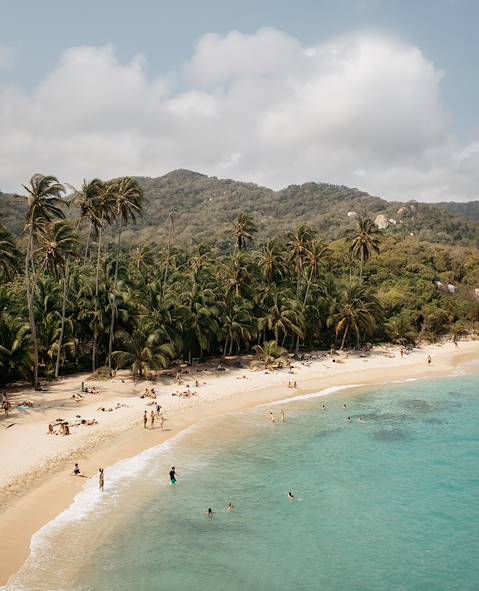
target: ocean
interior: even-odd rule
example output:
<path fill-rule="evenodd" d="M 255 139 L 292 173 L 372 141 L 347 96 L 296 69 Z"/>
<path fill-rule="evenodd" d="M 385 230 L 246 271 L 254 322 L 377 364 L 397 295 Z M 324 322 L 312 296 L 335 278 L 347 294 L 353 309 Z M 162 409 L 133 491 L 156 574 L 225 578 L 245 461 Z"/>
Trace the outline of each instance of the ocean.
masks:
<path fill-rule="evenodd" d="M 461 376 L 434 381 L 424 380 L 373 387 L 360 387 L 310 396 L 202 422 L 166 443 L 105 470 L 105 493 L 98 492 L 96 479 L 89 481 L 70 508 L 34 536 L 31 556 L 6 589 L 10 591 L 174 591 L 284 591 L 288 590 L 359 591 L 478 591 L 479 583 L 479 377 Z M 169 486 L 168 471 L 174 464 L 178 475 L 177 486 Z M 279 422 L 280 408 L 285 410 L 286 422 Z M 235 504 L 235 512 L 225 511 L 229 501 Z M 205 518 L 204 511 L 211 507 L 214 518 Z M 276 424 L 269 422 L 270 410 L 276 414 Z M 287 500 L 291 490 L 296 500 Z"/>

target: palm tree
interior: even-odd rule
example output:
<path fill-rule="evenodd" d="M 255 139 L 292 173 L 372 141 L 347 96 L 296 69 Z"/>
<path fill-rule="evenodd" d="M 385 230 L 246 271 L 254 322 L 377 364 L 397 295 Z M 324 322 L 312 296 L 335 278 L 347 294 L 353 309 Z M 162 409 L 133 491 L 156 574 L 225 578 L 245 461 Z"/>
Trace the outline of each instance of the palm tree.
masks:
<path fill-rule="evenodd" d="M 240 251 L 245 250 L 249 242 L 253 241 L 253 235 L 257 230 L 251 215 L 246 213 L 240 213 L 235 221 L 233 225 L 233 233 L 235 237 L 236 241 L 236 246 Z"/>
<path fill-rule="evenodd" d="M 65 325 L 65 321 L 70 258 L 75 255 L 78 244 L 78 240 L 71 223 L 62 220 L 46 225 L 41 234 L 41 240 L 39 251 L 44 261 L 44 266 L 53 276 L 62 278 L 63 284 L 61 323 L 58 339 L 55 369 L 55 379 L 59 378 L 59 372 Z"/>
<path fill-rule="evenodd" d="M 273 363 L 284 359 L 286 354 L 287 354 L 287 350 L 279 346 L 276 341 L 273 340 L 266 342 L 262 345 L 255 345 L 254 348 L 258 359 L 261 360 L 265 370 L 271 367 Z"/>
<path fill-rule="evenodd" d="M 230 299 L 227 303 L 225 313 L 221 320 L 222 327 L 225 338 L 223 353 L 225 357 L 227 353 L 231 356 L 233 352 L 233 346 L 236 344 L 239 353 L 242 341 L 247 344 L 252 340 L 253 326 L 253 320 L 251 314 L 251 305 L 246 301 L 239 297 Z"/>
<path fill-rule="evenodd" d="M 272 295 L 272 300 L 270 304 L 266 309 L 263 316 L 258 319 L 258 331 L 265 337 L 267 331 L 274 333 L 274 341 L 279 342 L 280 333 L 282 336 L 282 345 L 289 334 L 303 336 L 303 332 L 301 326 L 304 321 L 301 311 L 296 301 L 291 298 L 286 296 L 280 290 L 275 290 Z"/>
<path fill-rule="evenodd" d="M 20 253 L 15 243 L 14 239 L 0 223 L 0 273 L 4 278 L 8 278 L 13 272 L 17 270 L 19 265 Z"/>
<path fill-rule="evenodd" d="M 96 196 L 93 202 L 93 209 L 94 217 L 89 218 L 95 230 L 97 238 L 97 256 L 96 267 L 95 290 L 95 300 L 93 320 L 93 336 L 92 359 L 92 371 L 96 371 L 97 353 L 99 326 L 99 283 L 101 263 L 101 254 L 103 227 L 107 224 L 112 224 L 114 217 L 114 209 L 115 203 L 113 199 L 112 192 L 107 190 L 106 185 L 102 184 L 96 187 Z"/>
<path fill-rule="evenodd" d="M 111 192 L 114 203 L 114 216 L 119 221 L 118 228 L 117 247 L 113 285 L 111 298 L 112 300 L 108 355 L 108 367 L 111 373 L 112 366 L 111 361 L 114 333 L 115 317 L 117 312 L 116 307 L 116 290 L 118 278 L 118 266 L 120 253 L 121 239 L 121 235 L 123 224 L 127 224 L 130 219 L 135 220 L 136 216 L 141 213 L 141 204 L 143 196 L 143 192 L 136 180 L 130 177 L 125 177 L 114 181 L 108 185 L 107 192 Z"/>
<path fill-rule="evenodd" d="M 380 253 L 380 231 L 374 222 L 368 218 L 361 218 L 357 220 L 357 232 L 352 238 L 350 245 L 351 254 L 360 261 L 360 277 L 362 280 L 363 268 L 364 263 L 369 260 L 373 253 Z"/>
<path fill-rule="evenodd" d="M 28 186 L 23 185 L 27 192 L 27 216 L 24 231 L 27 236 L 27 244 L 25 260 L 25 280 L 29 320 L 33 343 L 33 362 L 34 366 L 33 377 L 34 388 L 38 389 L 39 385 L 38 378 L 38 342 L 35 321 L 33 311 L 33 301 L 38 275 L 34 267 L 33 255 L 35 243 L 43 225 L 59 218 L 63 219 L 65 215 L 62 209 L 63 202 L 62 195 L 65 191 L 63 185 L 59 183 L 56 177 L 37 174 L 32 177 Z"/>
<path fill-rule="evenodd" d="M 269 283 L 277 283 L 285 277 L 287 273 L 287 265 L 285 260 L 283 251 L 280 244 L 275 238 L 267 242 L 257 254 L 256 257 L 260 270 L 265 280 Z"/>
<path fill-rule="evenodd" d="M 12 378 L 19 377 L 26 378 L 30 373 L 33 359 L 32 355 L 31 336 L 28 323 L 24 322 L 22 319 L 8 313 L 0 312 L 0 384 L 4 384 Z"/>
<path fill-rule="evenodd" d="M 356 344 L 359 349 L 361 339 L 365 336 L 372 336 L 378 325 L 382 319 L 382 309 L 376 297 L 366 288 L 363 285 L 355 283 L 348 283 L 343 289 L 340 294 L 340 298 L 337 312 L 335 316 L 336 332 L 337 337 L 342 334 L 341 349 L 342 350 L 349 335 L 352 333 L 356 336 Z"/>
<path fill-rule="evenodd" d="M 112 356 L 115 360 L 118 368 L 129 367 L 134 377 L 139 377 L 148 376 L 151 370 L 156 370 L 167 367 L 175 355 L 175 347 L 170 343 L 161 343 L 159 332 L 153 329 L 149 323 L 140 320 L 135 323 L 132 331 L 122 331 L 119 335 L 123 344 L 123 350 L 119 350 L 112 353 Z"/>
<path fill-rule="evenodd" d="M 74 191 L 72 202 L 76 204 L 80 209 L 77 230 L 83 220 L 88 220 L 88 231 L 84 256 L 84 262 L 87 259 L 92 229 L 100 224 L 100 220 L 97 216 L 99 212 L 98 209 L 98 202 L 104 189 L 104 182 L 97 178 L 95 178 L 90 181 L 84 180 L 81 189 L 76 189 L 72 187 Z"/>

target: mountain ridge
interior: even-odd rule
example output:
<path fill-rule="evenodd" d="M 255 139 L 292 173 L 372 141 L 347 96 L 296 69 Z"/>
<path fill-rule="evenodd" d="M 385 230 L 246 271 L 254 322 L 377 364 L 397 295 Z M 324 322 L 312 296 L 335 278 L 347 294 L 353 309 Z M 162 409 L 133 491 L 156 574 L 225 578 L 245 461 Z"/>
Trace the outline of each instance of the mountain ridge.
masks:
<path fill-rule="evenodd" d="M 173 242 L 180 244 L 228 240 L 227 233 L 235 217 L 242 212 L 251 213 L 258 228 L 258 239 L 263 240 L 285 232 L 301 223 L 306 223 L 314 227 L 329 240 L 342 237 L 353 224 L 355 215 L 367 215 L 374 220 L 379 214 L 383 223 L 388 225 L 387 232 L 396 235 L 415 235 L 421 240 L 446 244 L 479 245 L 479 201 L 477 217 L 463 215 L 469 209 L 455 202 L 431 204 L 413 201 L 389 201 L 356 188 L 312 181 L 301 184 L 293 184 L 277 191 L 254 183 L 224 179 L 185 169 L 177 169 L 158 177 L 135 177 L 144 191 L 144 215 L 136 224 L 127 227 L 124 238 L 132 243 L 163 242 L 169 221 L 173 221 Z M 21 231 L 27 206 L 11 194 L 0 193 L 0 221 L 7 229 L 18 236 Z"/>

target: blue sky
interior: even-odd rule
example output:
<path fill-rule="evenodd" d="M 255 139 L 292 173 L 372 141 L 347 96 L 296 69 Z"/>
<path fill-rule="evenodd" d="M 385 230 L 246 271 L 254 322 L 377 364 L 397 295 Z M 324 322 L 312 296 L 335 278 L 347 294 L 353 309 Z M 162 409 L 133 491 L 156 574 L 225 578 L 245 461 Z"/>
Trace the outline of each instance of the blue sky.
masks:
<path fill-rule="evenodd" d="M 456 161 L 472 151 L 475 155 L 479 128 L 477 105 L 479 101 L 479 37 L 475 30 L 479 21 L 479 2 L 472 0 L 399 1 L 395 0 L 339 0 L 328 2 L 322 0 L 194 1 L 105 0 L 74 2 L 67 0 L 1 1 L 0 46 L 0 91 L 7 92 L 6 103 L 14 97 L 28 104 L 28 115 L 17 113 L 19 121 L 44 111 L 44 105 L 35 105 L 36 95 L 58 69 L 64 51 L 73 48 L 103 48 L 110 45 L 112 63 L 127 68 L 141 54 L 145 93 L 152 97 L 155 84 L 169 85 L 168 100 L 193 101 L 198 90 L 200 103 L 206 91 L 217 98 L 219 84 L 224 92 L 226 81 L 215 78 L 215 88 L 197 77 L 183 76 L 195 59 L 197 44 L 208 33 L 216 33 L 221 41 L 233 30 L 245 36 L 234 51 L 241 53 L 243 40 L 252 38 L 265 27 L 284 34 L 304 51 L 346 38 L 381 36 L 389 42 L 402 44 L 404 56 L 408 47 L 415 47 L 421 54 L 425 69 L 429 64 L 437 74 L 435 89 L 418 90 L 418 102 L 423 99 L 424 93 L 435 94 L 430 100 L 443 111 L 441 122 L 434 122 L 429 145 L 423 136 L 411 138 L 411 146 L 428 155 L 421 167 L 432 170 L 431 149 L 437 159 Z M 421 170 L 413 170 L 415 181 L 408 184 L 395 179 L 407 172 L 408 158 L 391 148 L 389 181 L 399 186 L 385 191 L 389 179 L 384 177 L 384 162 L 375 162 L 371 154 L 378 147 L 360 147 L 364 155 L 355 163 L 351 157 L 345 157 L 345 168 L 360 171 L 355 175 L 346 171 L 342 179 L 340 161 L 324 165 L 324 174 L 312 164 L 316 155 L 309 144 L 294 145 L 295 150 L 305 149 L 304 160 L 311 162 L 296 174 L 282 174 L 285 156 L 279 157 L 276 164 L 268 160 L 261 170 L 261 152 L 255 155 L 256 166 L 247 163 L 243 153 L 257 139 L 249 137 L 222 147 L 224 158 L 218 153 L 202 160 L 178 149 L 182 135 L 172 131 L 167 158 L 149 139 L 136 154 L 127 150 L 119 159 L 126 173 L 163 174 L 166 166 L 202 166 L 205 172 L 226 176 L 239 176 L 276 186 L 286 183 L 314 179 L 353 184 L 397 198 L 406 190 L 409 196 L 429 200 L 440 198 L 470 199 L 476 197 L 473 189 L 459 176 L 474 168 L 469 162 L 464 171 L 455 169 L 448 178 L 438 178 L 437 172 L 431 176 L 430 185 Z M 66 154 L 58 137 L 54 142 L 45 129 L 35 129 L 24 145 L 14 136 L 18 149 L 5 155 L 13 161 L 0 168 L 0 187 L 9 188 L 25 179 L 19 176 L 27 174 L 25 158 L 33 173 L 37 164 L 54 168 L 58 161 L 59 173 L 75 177 L 72 181 L 89 174 L 108 175 L 122 173 L 107 158 L 101 171 L 80 153 L 78 160 L 85 168 L 76 174 L 73 164 L 63 162 L 60 153 Z M 288 72 L 262 70 L 251 76 L 241 67 L 235 83 L 279 76 L 282 80 L 297 67 L 293 58 Z M 101 138 L 90 127 L 89 134 L 105 146 L 112 138 L 113 120 Z M 262 106 L 260 123 L 279 116 Z M 319 128 L 315 138 L 309 137 L 308 142 L 324 142 L 325 130 Z M 260 45 L 262 51 L 279 51 L 276 41 Z M 83 133 L 77 140 L 88 153 L 88 137 Z M 72 83 L 58 73 L 53 77 L 57 85 Z M 133 125 L 135 141 L 140 142 L 141 126 Z M 74 73 L 75 58 L 63 67 Z M 155 122 L 160 135 L 165 119 Z M 418 66 L 414 79 L 420 84 L 421 70 Z M 405 72 L 402 63 L 397 62 L 399 76 Z M 122 110 L 123 119 L 137 116 Z M 65 121 L 55 121 L 58 129 L 65 128 Z M 159 103 L 167 99 L 161 92 L 156 98 Z M 424 105 L 424 117 L 429 116 L 427 99 Z M 395 137 L 395 146 L 408 140 Z M 208 135 L 200 125 L 195 133 Z M 115 86 L 120 93 L 125 79 Z M 215 49 L 222 53 L 221 43 L 215 43 Z M 157 158 L 166 164 L 153 166 Z M 126 124 L 123 137 L 132 126 Z M 207 51 L 202 58 L 211 60 Z M 67 146 L 73 158 L 76 152 Z M 239 133 L 234 126 L 229 133 Z"/>

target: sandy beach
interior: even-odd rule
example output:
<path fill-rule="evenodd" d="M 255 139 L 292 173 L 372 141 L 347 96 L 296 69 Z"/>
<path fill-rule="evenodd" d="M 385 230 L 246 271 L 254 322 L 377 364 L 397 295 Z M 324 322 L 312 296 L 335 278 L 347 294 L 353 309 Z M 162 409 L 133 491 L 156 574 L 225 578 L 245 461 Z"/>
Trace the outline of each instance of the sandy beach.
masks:
<path fill-rule="evenodd" d="M 27 556 L 32 535 L 69 505 L 85 483 L 85 478 L 72 476 L 73 466 L 77 461 L 84 476 L 96 478 L 99 466 L 103 466 L 108 480 L 108 467 L 121 459 L 131 457 L 150 447 L 158 445 L 199 420 L 326 389 L 335 386 L 379 384 L 416 378 L 435 378 L 473 370 L 463 366 L 479 357 L 479 341 L 462 341 L 457 348 L 453 343 L 423 347 L 401 357 L 399 347 L 377 348 L 366 357 L 355 354 L 334 356 L 337 362 L 329 355 L 303 362 L 294 362 L 293 374 L 287 368 L 274 372 L 248 367 L 247 360 L 241 360 L 243 367 L 228 366 L 225 372 L 218 372 L 214 365 L 196 366 L 183 376 L 184 383 L 179 386 L 173 377 L 158 378 L 155 382 L 134 381 L 122 372 L 109 381 L 94 381 L 86 374 L 75 375 L 50 384 L 41 392 L 25 389 L 6 390 L 12 405 L 10 416 L 0 418 L 0 445 L 3 453 L 0 476 L 0 585 L 5 584 L 10 576 L 19 569 Z M 153 387 L 166 420 L 164 432 L 156 419 L 154 429 L 143 427 L 143 412 L 155 409 L 153 401 L 139 396 Z M 81 424 L 72 427 L 68 436 L 48 434 L 48 425 L 60 418 L 76 424 L 83 419 L 98 421 L 94 425 Z M 83 399 L 76 400 L 71 397 L 81 392 L 81 383 L 97 388 L 98 394 L 82 393 Z M 189 397 L 171 396 L 188 388 L 197 394 Z M 16 407 L 22 401 L 33 402 L 33 407 Z M 288 387 L 288 382 L 297 382 L 297 388 Z M 265 407 L 265 425 L 269 410 Z M 428 354 L 432 359 L 432 364 L 427 363 Z"/>

